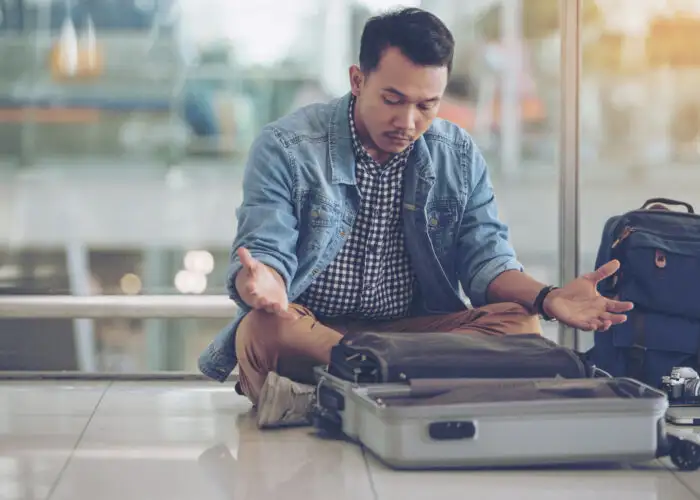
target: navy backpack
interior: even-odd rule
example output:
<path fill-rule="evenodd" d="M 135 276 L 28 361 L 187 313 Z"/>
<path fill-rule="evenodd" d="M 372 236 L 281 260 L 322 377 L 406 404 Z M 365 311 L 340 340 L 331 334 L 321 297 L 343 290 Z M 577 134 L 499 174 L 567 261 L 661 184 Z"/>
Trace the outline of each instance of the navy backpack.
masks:
<path fill-rule="evenodd" d="M 609 219 L 605 225 L 596 261 L 596 268 L 613 259 L 620 260 L 621 268 L 615 275 L 601 282 L 598 288 L 602 296 L 634 302 L 636 308 L 628 314 L 628 321 L 605 332 L 595 332 L 595 346 L 587 353 L 590 361 L 613 376 L 624 376 L 634 378 L 654 387 L 659 387 L 662 376 L 671 374 L 672 367 L 683 366 L 699 369 L 700 337 L 700 215 L 696 215 L 691 204 L 663 198 L 655 198 L 647 201 L 641 208 Z M 677 205 L 685 208 L 685 212 L 669 210 L 665 205 Z"/>

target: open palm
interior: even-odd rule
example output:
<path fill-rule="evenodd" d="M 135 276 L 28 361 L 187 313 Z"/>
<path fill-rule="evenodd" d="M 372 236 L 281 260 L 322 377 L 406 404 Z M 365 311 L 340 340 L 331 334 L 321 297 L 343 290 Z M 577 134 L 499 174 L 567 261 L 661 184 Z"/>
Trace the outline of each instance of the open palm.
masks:
<path fill-rule="evenodd" d="M 242 265 L 242 269 L 236 279 L 236 285 L 250 307 L 254 309 L 261 309 L 287 319 L 294 319 L 298 316 L 289 307 L 287 293 L 281 278 L 275 276 L 271 270 L 261 262 L 253 258 L 248 250 L 242 247 L 237 249 L 238 256 Z"/>
<path fill-rule="evenodd" d="M 627 318 L 624 313 L 632 309 L 634 305 L 630 302 L 613 300 L 600 295 L 597 290 L 597 283 L 616 273 L 620 266 L 619 260 L 612 260 L 590 273 L 585 274 L 570 282 L 563 287 L 552 291 L 547 297 L 544 304 L 545 312 L 550 316 L 572 327 L 588 331 L 592 330 L 605 331 L 613 325 L 624 322 Z"/>

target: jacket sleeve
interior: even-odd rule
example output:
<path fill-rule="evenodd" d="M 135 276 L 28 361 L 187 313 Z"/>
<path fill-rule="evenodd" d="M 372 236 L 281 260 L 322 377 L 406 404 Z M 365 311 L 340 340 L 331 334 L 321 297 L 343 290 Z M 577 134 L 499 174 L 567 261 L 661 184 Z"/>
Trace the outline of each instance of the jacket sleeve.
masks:
<path fill-rule="evenodd" d="M 505 270 L 523 270 L 523 266 L 518 262 L 515 252 L 509 241 L 509 228 L 499 220 L 495 196 L 485 160 L 474 143 L 470 138 L 466 146 L 465 155 L 467 200 L 458 237 L 458 269 L 460 282 L 465 293 L 475 308 L 487 304 L 487 290 L 491 282 Z"/>
<path fill-rule="evenodd" d="M 236 290 L 235 279 L 242 266 L 237 255 L 237 249 L 242 246 L 249 250 L 254 258 L 276 270 L 284 280 L 288 291 L 297 267 L 296 245 L 298 237 L 298 225 L 294 210 L 293 196 L 295 181 L 294 166 L 275 129 L 266 126 L 252 145 L 244 172 L 243 183 L 243 200 L 236 213 L 238 221 L 237 233 L 233 244 L 227 279 L 227 288 L 230 297 L 243 309 L 249 309 Z"/>

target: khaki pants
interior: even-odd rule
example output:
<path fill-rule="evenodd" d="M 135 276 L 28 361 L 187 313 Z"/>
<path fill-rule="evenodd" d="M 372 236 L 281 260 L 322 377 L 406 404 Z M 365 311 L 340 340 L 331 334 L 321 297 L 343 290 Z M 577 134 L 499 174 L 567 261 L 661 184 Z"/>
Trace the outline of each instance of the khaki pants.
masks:
<path fill-rule="evenodd" d="M 302 316 L 295 320 L 287 320 L 259 310 L 251 311 L 241 322 L 236 333 L 236 348 L 239 365 L 239 378 L 242 392 L 256 405 L 260 391 L 269 372 L 273 371 L 302 383 L 314 384 L 313 367 L 330 363 L 330 351 L 346 333 L 364 329 L 386 332 L 422 332 L 437 331 L 469 334 L 475 332 L 498 335 L 542 333 L 538 317 L 516 303 L 498 303 L 450 314 L 408 318 L 392 321 L 335 320 L 322 323 L 307 308 L 294 304 L 290 306 Z"/>

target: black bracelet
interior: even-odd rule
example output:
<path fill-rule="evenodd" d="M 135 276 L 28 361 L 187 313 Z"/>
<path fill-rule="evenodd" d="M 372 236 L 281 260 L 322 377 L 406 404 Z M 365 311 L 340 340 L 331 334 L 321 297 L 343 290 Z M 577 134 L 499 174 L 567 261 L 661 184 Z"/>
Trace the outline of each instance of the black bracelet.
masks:
<path fill-rule="evenodd" d="M 546 298 L 550 292 L 554 290 L 560 288 L 552 285 L 545 287 L 540 291 L 535 300 L 533 304 L 533 310 L 539 315 L 546 321 L 551 321 L 554 319 L 545 313 L 543 305 Z"/>

